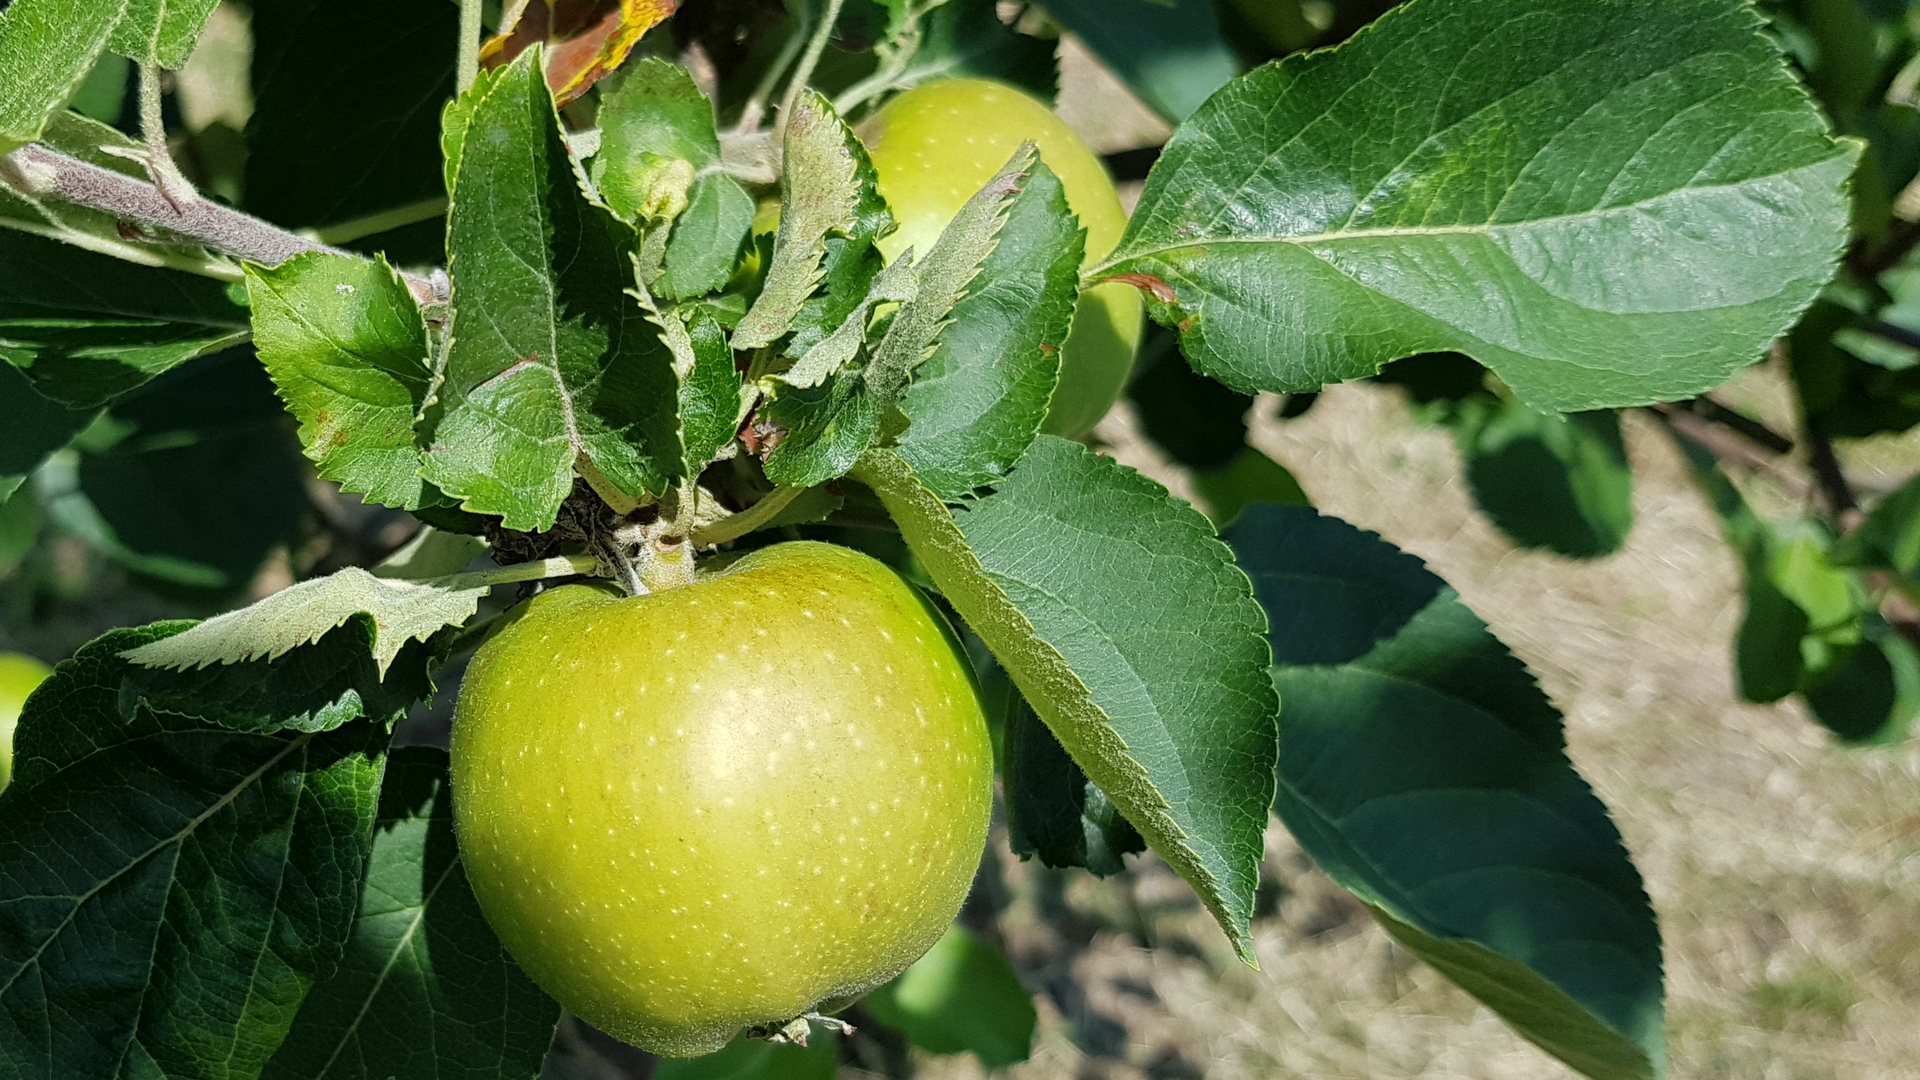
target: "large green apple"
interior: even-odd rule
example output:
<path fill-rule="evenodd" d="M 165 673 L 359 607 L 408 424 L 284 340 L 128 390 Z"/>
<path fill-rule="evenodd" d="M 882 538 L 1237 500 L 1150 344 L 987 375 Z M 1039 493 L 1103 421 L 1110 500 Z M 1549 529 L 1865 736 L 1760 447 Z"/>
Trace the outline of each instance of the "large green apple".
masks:
<path fill-rule="evenodd" d="M 47 665 L 32 657 L 12 652 L 0 653 L 0 790 L 4 790 L 11 778 L 13 736 L 17 722 L 27 697 L 52 671 Z"/>
<path fill-rule="evenodd" d="M 878 245 L 889 261 L 909 247 L 924 255 L 965 202 L 1006 163 L 1023 141 L 1034 141 L 1043 160 L 1061 178 L 1067 202 L 1087 231 L 1085 266 L 1110 253 L 1125 229 L 1127 219 L 1112 182 L 1098 157 L 1044 104 L 1017 89 L 982 79 L 952 79 L 925 84 L 895 97 L 859 129 L 877 173 L 879 189 L 900 225 Z M 1062 354 L 1059 383 L 1044 429 L 1070 437 L 1085 433 L 1100 419 L 1122 391 L 1141 338 L 1143 305 L 1137 290 L 1123 283 L 1108 283 L 1081 294 Z"/>
<path fill-rule="evenodd" d="M 842 547 L 797 541 L 766 548 L 692 584 L 630 599 L 590 586 L 564 586 L 534 597 L 478 653 L 464 680 L 451 741 L 456 828 L 468 876 L 484 913 L 520 966 L 566 1007 L 609 1033 L 664 1056 L 691 1056 L 716 1050 L 743 1027 L 778 1023 L 867 992 L 905 969 L 939 939 L 966 895 L 983 850 L 992 794 L 991 744 L 968 664 L 928 601 L 880 562 Z"/>

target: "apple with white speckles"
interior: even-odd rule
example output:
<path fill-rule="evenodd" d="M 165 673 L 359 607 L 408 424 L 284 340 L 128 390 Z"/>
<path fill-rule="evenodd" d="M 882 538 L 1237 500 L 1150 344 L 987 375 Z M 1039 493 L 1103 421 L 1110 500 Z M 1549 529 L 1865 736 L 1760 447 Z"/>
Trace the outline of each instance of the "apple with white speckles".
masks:
<path fill-rule="evenodd" d="M 609 1033 L 664 1056 L 691 1056 L 716 1050 L 743 1027 L 781 1024 L 826 1003 L 850 1000 L 896 976 L 937 941 L 963 902 L 983 850 L 991 803 L 990 739 L 967 661 L 926 599 L 883 564 L 840 546 L 788 542 L 763 549 L 689 585 L 631 599 L 588 585 L 551 589 L 522 606 L 476 656 L 463 684 L 451 743 L 456 825 L 467 874 L 484 912 L 519 965 L 567 1008 Z"/>

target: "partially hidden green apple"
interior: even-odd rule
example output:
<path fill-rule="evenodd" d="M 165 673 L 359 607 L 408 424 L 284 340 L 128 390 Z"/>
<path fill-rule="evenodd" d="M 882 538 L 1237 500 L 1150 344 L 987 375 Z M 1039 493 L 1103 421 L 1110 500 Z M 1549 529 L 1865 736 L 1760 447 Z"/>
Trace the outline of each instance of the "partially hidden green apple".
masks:
<path fill-rule="evenodd" d="M 966 895 L 983 850 L 992 797 L 992 750 L 970 669 L 940 614 L 884 564 L 843 547 L 801 541 L 767 547 L 689 585 L 631 598 L 592 586 L 562 586 L 532 598 L 477 653 L 460 693 L 451 745 L 456 827 L 466 871 L 483 911 L 518 964 L 565 1007 L 611 1034 L 664 1056 L 693 1056 L 718 1049 L 743 1027 L 774 1025 L 849 1001 L 894 977 L 939 940 Z"/>
<path fill-rule="evenodd" d="M 11 781 L 14 733 L 21 712 L 28 697 L 51 673 L 51 668 L 33 657 L 11 652 L 0 652 L 0 790 L 4 790 Z"/>
<path fill-rule="evenodd" d="M 877 244 L 889 262 L 909 247 L 924 256 L 959 209 L 1009 160 L 1023 141 L 1034 142 L 1042 159 L 1061 180 L 1068 204 L 1087 231 L 1084 265 L 1091 265 L 1114 249 L 1126 227 L 1126 215 L 1102 162 L 1060 118 L 1037 99 L 1007 85 L 979 79 L 950 79 L 923 84 L 894 97 L 859 129 L 875 167 L 880 191 L 900 225 Z M 1141 338 L 1143 305 L 1137 289 L 1123 283 L 1106 283 L 1080 295 L 1069 336 L 1062 350 L 1059 384 L 1043 430 L 1075 437 L 1094 427 L 1123 390 Z"/>

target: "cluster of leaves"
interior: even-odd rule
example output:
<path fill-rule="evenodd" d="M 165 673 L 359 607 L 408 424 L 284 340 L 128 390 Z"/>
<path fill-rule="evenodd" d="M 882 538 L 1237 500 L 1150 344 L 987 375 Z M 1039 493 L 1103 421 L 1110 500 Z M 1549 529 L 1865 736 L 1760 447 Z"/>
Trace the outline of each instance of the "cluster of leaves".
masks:
<path fill-rule="evenodd" d="M 286 226 L 314 226 L 373 255 L 323 249 L 244 268 L 176 237 L 124 237 L 112 213 L 0 187 L 0 387 L 13 417 L 0 462 L 6 490 L 154 578 L 231 590 L 290 529 L 248 535 L 276 498 L 302 506 L 300 452 L 324 480 L 440 529 L 372 573 L 354 566 L 215 619 L 114 631 L 77 652 L 27 706 L 17 778 L 0 809 L 0 1062 L 21 1076 L 530 1074 L 546 1051 L 557 1008 L 521 976 L 477 914 L 448 827 L 444 760 L 389 741 L 494 584 L 594 568 L 593 518 L 666 523 L 705 547 L 870 508 L 897 529 L 914 571 L 966 624 L 1000 706 L 1010 830 L 1019 853 L 1106 873 L 1148 847 L 1186 878 L 1248 961 L 1257 866 L 1270 813 L 1403 942 L 1551 1053 L 1594 1077 L 1653 1077 L 1663 1070 L 1659 930 L 1618 831 L 1565 756 L 1559 715 L 1522 666 L 1437 577 L 1381 540 L 1304 507 L 1291 475 L 1244 442 L 1249 394 L 1279 390 L 1301 409 L 1322 386 L 1383 369 L 1455 426 L 1484 506 L 1524 539 L 1583 556 L 1613 549 L 1631 522 L 1616 410 L 1701 394 L 1762 355 L 1816 298 L 1842 249 L 1858 146 L 1837 141 L 1744 0 L 1572 0 L 1504 5 L 1421 0 L 1380 17 L 1337 49 L 1293 54 L 1382 6 L 1341 3 L 1324 27 L 1254 4 L 1046 3 L 1176 127 L 1118 247 L 1083 275 L 1083 237 L 1054 174 L 1026 147 L 971 199 L 932 248 L 886 265 L 875 246 L 893 222 L 848 116 L 940 74 L 985 74 L 1053 93 L 1050 44 L 1001 21 L 989 0 L 848 2 L 830 31 L 842 43 L 780 119 L 777 171 L 750 154 L 756 110 L 819 18 L 810 5 L 696 7 L 647 37 L 664 5 L 515 4 L 472 87 L 454 99 L 457 8 L 440 0 L 259 5 L 246 206 Z M 58 109 L 116 26 L 159 26 L 137 64 L 178 65 L 211 4 L 17 0 L 0 15 L 0 135 L 136 174 L 138 143 Z M 1157 322 L 1133 390 L 1149 435 L 1191 466 L 1214 520 L 1079 442 L 1040 434 L 1079 290 L 1114 280 L 1140 287 Z M 1023 1055 L 1034 1014 L 991 945 L 956 932 L 868 1007 L 929 1051 L 971 1050 L 992 1066 Z M 1797 540 L 1766 534 L 1749 561 L 1804 618 L 1793 638 L 1808 696 L 1890 636 L 1851 592 L 1844 615 Z M 217 542 L 146 507 L 240 477 L 252 500 Z M 1912 516 L 1886 511 L 1847 549 L 1863 565 L 1913 568 Z M 817 1070 L 821 1057 L 741 1043 L 727 1067 Z M 665 58 L 669 32 L 716 63 L 716 101 Z M 552 560 L 464 575 L 480 536 Z M 755 202 L 778 186 L 778 230 L 754 236 Z M 445 261 L 445 294 L 394 268 Z M 353 88 L 316 104 L 323 70 Z M 1884 650 L 1895 684 L 1917 665 Z"/>

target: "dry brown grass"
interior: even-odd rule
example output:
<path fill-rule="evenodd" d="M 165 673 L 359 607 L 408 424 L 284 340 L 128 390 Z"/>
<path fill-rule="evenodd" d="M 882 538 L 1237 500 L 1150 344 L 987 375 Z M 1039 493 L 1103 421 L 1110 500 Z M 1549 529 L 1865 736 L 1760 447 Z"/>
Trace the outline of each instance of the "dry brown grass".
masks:
<path fill-rule="evenodd" d="M 1625 551 L 1587 564 L 1514 549 L 1473 510 L 1449 436 L 1413 423 L 1392 391 L 1352 384 L 1335 388 L 1302 420 L 1257 423 L 1253 441 L 1295 470 L 1317 505 L 1421 555 L 1531 665 L 1567 716 L 1571 756 L 1614 812 L 1660 913 L 1666 938 L 1672 1075 L 1684 1079 L 1887 1080 L 1920 1076 L 1920 743 L 1875 752 L 1838 749 L 1794 706 L 1756 707 L 1737 700 L 1730 679 L 1730 641 L 1740 613 L 1736 567 L 1671 447 L 1653 425 L 1629 418 L 1639 520 Z M 1255 926 L 1261 971 L 1240 968 L 1181 883 L 1154 861 L 1110 883 L 1014 863 L 1005 869 L 1014 899 L 999 925 L 1022 973 L 1042 1000 L 1042 1029 L 1032 1061 L 1009 1071 L 1013 1077 L 1434 1078 L 1541 1080 L 1572 1075 L 1398 948 L 1275 828 L 1266 865 L 1275 900 Z M 1121 457 L 1185 491 L 1183 478 L 1132 437 L 1120 413 L 1104 429 Z M 1910 446 L 1884 443 L 1857 455 L 1867 474 L 1913 468 Z M 1763 371 L 1741 380 L 1731 393 L 1764 409 L 1778 407 L 1780 390 Z M 979 1076 L 970 1058 L 927 1063 L 929 1077 Z"/>

